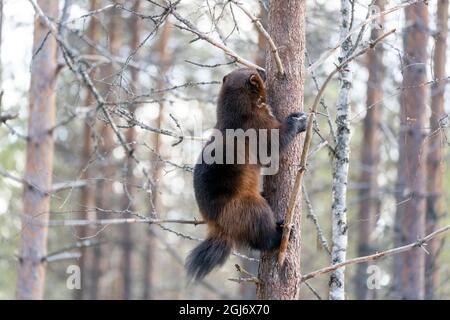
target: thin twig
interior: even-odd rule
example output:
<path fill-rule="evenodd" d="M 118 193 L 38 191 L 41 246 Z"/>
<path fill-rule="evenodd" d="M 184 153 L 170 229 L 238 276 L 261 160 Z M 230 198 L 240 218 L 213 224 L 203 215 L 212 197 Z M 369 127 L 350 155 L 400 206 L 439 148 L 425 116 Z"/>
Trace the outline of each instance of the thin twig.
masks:
<path fill-rule="evenodd" d="M 235 264 L 235 267 L 238 272 L 243 274 L 245 276 L 241 276 L 237 278 L 228 278 L 229 281 L 240 283 L 245 282 L 251 282 L 257 284 L 255 285 L 260 285 L 262 282 L 262 280 L 257 277 L 249 272 L 243 268 L 238 264 Z"/>
<path fill-rule="evenodd" d="M 317 233 L 317 237 L 320 242 L 323 249 L 325 249 L 329 256 L 331 256 L 331 250 L 330 250 L 328 242 L 320 226 L 317 218 L 315 214 L 308 194 L 306 190 L 304 184 L 302 187 L 303 195 L 307 208 L 308 211 L 307 218 L 310 218 L 314 225 L 316 229 Z"/>
<path fill-rule="evenodd" d="M 66 190 L 71 189 L 73 189 L 82 188 L 86 186 L 88 181 L 86 180 L 78 180 L 76 181 L 72 181 L 56 183 L 52 185 L 51 193 L 55 193 Z"/>
<path fill-rule="evenodd" d="M 174 234 L 185 239 L 186 239 L 199 242 L 203 241 L 205 239 L 198 238 L 182 233 L 182 232 L 171 229 L 161 224 L 155 224 L 161 229 Z M 233 255 L 246 260 L 254 262 L 259 262 L 259 259 L 253 258 L 233 250 L 232 255 Z"/>
<path fill-rule="evenodd" d="M 305 284 L 308 288 L 318 300 L 323 300 L 317 291 L 306 281 L 304 281 Z"/>
<path fill-rule="evenodd" d="M 48 224 L 50 226 L 76 226 L 99 225 L 107 225 L 130 224 L 138 223 L 157 224 L 166 223 L 189 224 L 196 225 L 205 224 L 205 222 L 201 220 L 194 220 L 172 219 L 162 219 L 140 218 L 119 218 L 115 219 L 108 219 L 88 220 L 84 219 L 64 220 L 50 220 Z"/>
<path fill-rule="evenodd" d="M 101 244 L 101 242 L 97 241 L 88 240 L 85 240 L 77 242 L 75 244 L 65 247 L 54 252 L 50 253 L 44 257 L 40 258 L 42 262 L 52 262 L 69 259 L 77 259 L 81 257 L 81 253 L 79 252 L 71 252 L 72 250 L 77 249 L 91 247 L 96 246 Z"/>
<path fill-rule="evenodd" d="M 105 11 L 118 7 L 118 5 L 116 4 L 111 4 L 101 8 L 88 12 L 76 18 L 74 18 L 70 20 L 65 21 L 62 25 L 63 26 L 73 23 L 77 22 L 79 20 L 85 19 L 98 14 Z"/>

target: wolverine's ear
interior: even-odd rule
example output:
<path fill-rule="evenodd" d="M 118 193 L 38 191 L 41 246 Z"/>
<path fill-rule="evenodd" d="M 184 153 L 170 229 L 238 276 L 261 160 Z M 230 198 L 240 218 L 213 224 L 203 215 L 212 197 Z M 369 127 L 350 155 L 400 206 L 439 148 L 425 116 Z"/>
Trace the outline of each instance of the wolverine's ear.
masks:
<path fill-rule="evenodd" d="M 258 76 L 254 74 L 252 74 L 249 79 L 250 84 L 256 87 L 260 87 L 259 86 Z"/>

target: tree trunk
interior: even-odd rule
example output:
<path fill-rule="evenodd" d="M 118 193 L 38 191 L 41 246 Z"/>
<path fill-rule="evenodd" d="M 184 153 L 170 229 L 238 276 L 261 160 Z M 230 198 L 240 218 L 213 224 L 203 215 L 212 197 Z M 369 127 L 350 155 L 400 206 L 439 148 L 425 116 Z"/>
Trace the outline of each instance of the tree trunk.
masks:
<path fill-rule="evenodd" d="M 291 113 L 303 110 L 304 75 L 305 28 L 306 0 L 288 0 L 284 1 L 270 1 L 268 25 L 270 33 L 279 50 L 286 73 L 285 77 L 278 75 L 275 60 L 268 53 L 266 62 L 268 101 L 277 117 L 281 119 Z M 301 231 L 300 227 L 301 215 L 301 201 L 298 201 L 295 211 L 294 228 L 293 237 L 290 241 L 284 266 L 280 268 L 277 263 L 277 257 L 278 251 L 262 253 L 259 271 L 259 277 L 263 283 L 257 287 L 257 299 L 298 299 L 300 284 L 300 249 Z M 288 151 L 280 160 L 280 166 L 278 174 L 266 177 L 264 181 L 264 191 L 277 219 L 284 218 L 292 191 L 297 170 L 296 164 L 300 162 L 301 146 L 302 139 L 299 135 Z"/>
<path fill-rule="evenodd" d="M 383 100 L 383 92 L 382 85 L 384 77 L 384 72 L 383 57 L 384 51 L 381 45 L 374 50 L 370 50 L 367 54 L 367 66 L 369 75 L 367 85 L 367 99 L 366 103 L 367 113 L 364 120 L 364 131 L 361 146 L 361 168 L 360 183 L 362 188 L 359 194 L 358 229 L 359 234 L 358 241 L 358 256 L 365 256 L 375 252 L 376 247 L 374 244 L 373 233 L 377 219 L 377 212 L 379 207 L 378 188 L 377 182 L 380 147 L 380 134 L 379 127 L 382 115 L 383 106 L 379 105 L 373 106 Z M 357 265 L 357 273 L 355 279 L 356 298 L 360 300 L 370 300 L 374 299 L 376 290 L 369 290 L 367 286 L 367 271 L 368 263 L 362 263 Z M 382 35 L 382 29 L 377 28 L 373 28 L 371 32 L 371 39 L 374 40 Z M 377 0 L 374 4 L 379 7 L 380 12 L 384 11 L 384 4 L 385 0 Z M 384 26 L 384 20 L 381 16 L 379 23 Z"/>
<path fill-rule="evenodd" d="M 113 179 L 115 178 L 117 169 L 113 162 L 113 158 L 112 152 L 115 145 L 114 138 L 114 132 L 111 125 L 102 121 L 100 124 L 100 135 L 99 150 L 103 157 L 100 170 L 102 179 L 97 186 L 98 190 L 96 199 L 97 207 L 101 209 L 111 209 L 114 207 L 113 186 Z M 108 27 L 110 52 L 114 56 L 118 56 L 122 45 L 121 10 L 115 7 L 111 13 Z M 94 249 L 94 263 L 92 275 L 92 288 L 91 299 L 97 299 L 101 296 L 101 279 L 108 256 L 104 256 L 102 246 L 96 246 Z M 115 76 L 115 71 L 114 64 L 112 61 L 105 70 L 107 81 L 114 82 Z M 117 92 L 114 86 L 110 86 L 107 90 L 107 101 L 110 102 L 115 100 Z M 104 212 L 97 210 L 97 218 L 105 217 Z M 101 241 L 105 238 L 105 234 L 99 233 L 97 239 Z"/>
<path fill-rule="evenodd" d="M 124 224 L 122 227 L 122 258 L 121 271 L 123 280 L 122 283 L 122 299 L 126 300 L 131 299 L 132 279 L 132 261 L 133 241 L 131 228 L 131 224 Z M 134 159 L 131 156 L 127 156 L 127 170 L 125 179 L 126 183 L 126 189 L 123 197 L 124 209 L 134 212 L 136 211 L 136 188 L 137 182 L 134 173 L 136 166 Z M 136 15 L 131 16 L 130 31 L 132 34 L 130 46 L 131 52 L 137 49 L 140 43 L 141 31 L 141 19 Z M 139 84 L 139 73 L 137 69 L 133 68 L 131 70 L 131 82 L 134 90 L 138 90 Z M 126 137 L 126 141 L 131 145 L 136 141 L 137 135 L 135 127 L 132 127 L 127 130 Z M 132 8 L 133 12 L 140 12 L 141 6 L 141 0 L 135 0 Z M 130 112 L 134 113 L 136 109 L 135 104 L 130 107 Z"/>
<path fill-rule="evenodd" d="M 350 93 L 352 85 L 352 71 L 350 63 L 339 71 L 340 81 L 340 87 L 338 95 L 338 100 L 336 108 L 337 140 L 333 171 L 331 221 L 332 219 L 332 238 L 331 259 L 333 264 L 344 262 L 346 258 L 347 244 L 348 240 L 347 231 L 347 207 L 346 202 L 348 179 L 350 148 Z M 341 268 L 331 273 L 329 283 L 330 287 L 329 298 L 332 300 L 345 300 L 345 268 Z M 341 15 L 340 36 L 342 40 L 347 35 L 351 28 L 352 10 L 352 5 L 350 0 L 341 0 Z M 349 37 L 342 43 L 339 62 L 343 61 L 351 55 L 351 51 L 353 46 L 351 37 Z"/>
<path fill-rule="evenodd" d="M 90 162 L 93 150 L 92 126 L 94 125 L 94 120 L 88 112 L 83 127 L 82 174 L 81 178 L 88 183 L 81 189 L 80 204 L 82 212 L 80 218 L 91 220 L 95 219 L 95 212 L 90 211 L 95 207 L 95 186 L 90 183 L 91 173 Z M 89 248 L 81 248 L 82 257 L 79 261 L 80 265 L 82 280 L 82 288 L 76 292 L 78 300 L 85 299 L 90 291 L 90 286 L 93 284 L 88 280 L 92 270 L 91 270 L 95 249 Z M 99 26 L 95 18 L 91 18 L 88 29 L 87 35 L 92 41 L 97 42 L 99 29 Z M 80 229 L 80 237 L 84 239 L 95 233 L 95 228 L 83 225 Z M 85 105 L 89 108 L 94 108 L 95 99 L 91 91 L 87 89 L 87 95 L 85 101 Z M 98 10 L 98 0 L 91 0 L 90 7 L 90 11 Z M 87 53 L 92 56 L 96 52 L 94 48 L 90 46 Z M 91 72 L 90 76 L 95 79 L 95 72 Z"/>
<path fill-rule="evenodd" d="M 428 9 L 426 4 L 420 3 L 406 7 L 405 12 L 405 20 L 403 70 L 403 89 L 401 99 L 399 145 L 399 152 L 398 173 L 396 190 L 397 198 L 397 209 L 395 219 L 395 245 L 399 246 L 416 241 L 425 234 L 425 216 L 426 166 L 424 162 L 426 151 L 425 139 L 427 91 L 427 86 L 421 85 L 427 81 L 426 72 L 427 60 L 428 24 Z M 425 259 L 425 251 L 421 248 L 416 248 L 394 258 L 394 294 L 396 299 L 423 299 L 425 283 L 424 275 Z"/>
<path fill-rule="evenodd" d="M 426 235 L 432 232 L 436 229 L 439 219 L 443 214 L 443 203 L 442 199 L 444 164 L 442 138 L 443 140 L 440 124 L 440 119 L 445 115 L 444 104 L 444 97 L 446 81 L 441 81 L 445 77 L 448 28 L 449 4 L 449 0 L 439 0 L 437 3 L 437 31 L 433 61 L 433 69 L 434 79 L 438 81 L 431 88 L 431 109 L 432 111 L 430 119 L 431 135 L 429 138 L 429 150 L 427 162 L 427 175 L 428 179 L 427 192 L 426 217 Z M 439 284 L 437 257 L 440 243 L 440 239 L 433 239 L 428 243 L 427 250 L 430 254 L 426 255 L 425 278 L 425 299 L 436 299 L 435 292 Z"/>
<path fill-rule="evenodd" d="M 48 223 L 51 198 L 49 192 L 52 182 L 54 146 L 53 129 L 55 124 L 56 104 L 56 93 L 55 89 L 57 77 L 57 43 L 53 36 L 48 37 L 41 49 L 43 41 L 47 36 L 48 30 L 40 19 L 35 18 L 34 31 L 33 53 L 40 49 L 39 53 L 33 58 L 31 70 L 30 96 L 27 149 L 25 179 L 29 184 L 25 185 L 23 197 L 23 211 L 18 273 L 16 295 L 17 299 L 42 299 L 44 294 L 45 278 L 45 265 L 41 259 L 47 255 L 47 243 Z M 38 4 L 46 15 L 54 19 L 58 19 L 58 2 L 51 0 L 37 0 Z"/>
<path fill-rule="evenodd" d="M 154 236 L 158 234 L 156 230 L 149 225 L 149 232 L 147 233 L 146 248 L 144 260 L 144 281 L 143 300 L 149 300 L 153 298 L 154 268 L 154 260 L 155 256 L 154 251 L 155 245 Z M 158 54 L 159 64 L 159 77 L 156 86 L 157 90 L 163 89 L 166 83 L 164 79 L 169 67 L 170 57 L 170 53 L 167 52 L 167 46 L 172 30 L 172 26 L 169 21 L 166 21 L 163 26 L 158 44 L 156 50 Z M 160 190 L 159 186 L 162 173 L 162 168 L 158 158 L 161 150 L 161 138 L 159 134 L 155 134 L 154 149 L 155 154 L 150 158 L 153 166 L 152 170 L 153 180 L 155 185 L 152 191 L 152 211 L 150 215 L 161 212 L 161 206 L 159 194 Z M 160 94 L 157 99 L 160 99 L 159 106 L 159 112 L 155 126 L 157 128 L 161 128 L 163 121 L 164 102 L 163 101 L 164 95 Z"/>

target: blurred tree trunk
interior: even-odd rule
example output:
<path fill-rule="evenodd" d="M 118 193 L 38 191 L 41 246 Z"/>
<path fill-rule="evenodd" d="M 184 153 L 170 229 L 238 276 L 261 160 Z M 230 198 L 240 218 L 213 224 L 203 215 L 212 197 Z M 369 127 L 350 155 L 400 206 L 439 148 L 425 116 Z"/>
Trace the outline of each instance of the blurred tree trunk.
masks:
<path fill-rule="evenodd" d="M 339 70 L 340 84 L 336 109 L 337 139 L 335 156 L 333 170 L 331 220 L 332 228 L 332 238 L 331 259 L 333 264 L 344 262 L 346 259 L 347 246 L 348 244 L 347 207 L 346 203 L 349 165 L 350 147 L 350 110 L 352 79 L 352 62 Z M 330 285 L 329 298 L 332 300 L 345 300 L 345 267 L 332 272 L 330 276 L 329 287 Z M 340 27 L 340 36 L 342 41 L 351 29 L 352 11 L 352 4 L 350 0 L 341 0 Z M 352 39 L 348 36 L 341 46 L 341 51 L 338 62 L 342 62 L 351 55 L 353 47 Z"/>
<path fill-rule="evenodd" d="M 154 260 L 155 256 L 154 251 L 155 245 L 154 236 L 158 234 L 156 230 L 150 226 L 147 235 L 146 246 L 144 260 L 144 281 L 143 300 L 149 300 L 153 298 L 154 270 Z M 167 52 L 167 45 L 172 31 L 172 27 L 170 22 L 167 20 L 163 25 L 156 51 L 158 55 L 159 67 L 159 77 L 156 84 L 157 90 L 163 89 L 166 84 L 165 78 L 170 64 L 170 53 Z M 159 134 L 155 134 L 154 147 L 154 153 L 151 157 L 151 161 L 153 166 L 153 178 L 154 186 L 152 192 L 152 206 L 150 214 L 153 218 L 156 213 L 161 213 L 161 207 L 159 194 L 160 192 L 160 184 L 162 165 L 159 160 L 159 156 L 161 151 L 161 139 Z M 158 97 L 159 101 L 159 112 L 156 120 L 155 127 L 160 129 L 164 119 L 163 115 L 164 107 L 164 94 L 160 94 Z"/>
<path fill-rule="evenodd" d="M 258 50 L 255 59 L 255 63 L 260 66 L 265 66 L 266 56 L 267 51 L 266 40 L 260 31 L 258 34 Z M 243 283 L 240 287 L 241 295 L 242 299 L 247 300 L 256 300 L 256 294 L 254 285 L 250 283 Z M 242 264 L 245 270 L 253 274 L 257 274 L 258 270 L 258 264 L 253 261 L 249 261 L 248 259 L 242 259 Z M 260 10 L 259 19 L 263 26 L 267 29 L 268 12 L 262 3 L 260 3 Z M 250 251 L 248 255 L 253 258 L 258 258 L 258 254 L 254 251 Z"/>
<path fill-rule="evenodd" d="M 54 147 L 53 129 L 55 125 L 56 103 L 57 59 L 57 43 L 53 36 L 48 37 L 43 46 L 42 44 L 49 31 L 39 18 L 35 18 L 34 29 L 33 54 L 40 50 L 33 58 L 31 72 L 30 95 L 26 165 L 24 179 L 30 184 L 24 185 L 22 223 L 16 296 L 19 299 L 42 299 L 44 294 L 45 280 L 45 265 L 41 259 L 47 255 L 47 243 L 48 223 L 51 200 L 50 193 L 52 182 Z M 54 19 L 58 19 L 58 2 L 51 0 L 37 0 L 38 4 L 47 16 Z"/>
<path fill-rule="evenodd" d="M 0 91 L 2 90 L 3 78 L 3 65 L 1 62 L 2 45 L 3 27 L 3 22 L 4 16 L 3 9 L 4 3 L 3 5 L 3 0 L 0 0 Z M 1 104 L 0 106 L 1 108 Z"/>
<path fill-rule="evenodd" d="M 395 219 L 395 245 L 399 246 L 415 241 L 419 238 L 424 236 L 425 230 L 426 156 L 425 139 L 427 92 L 427 86 L 421 85 L 427 81 L 426 68 L 428 62 L 427 47 L 429 30 L 428 29 L 428 9 L 426 4 L 421 2 L 405 8 L 405 18 L 403 72 L 403 88 L 401 100 L 398 173 L 396 190 L 397 196 L 397 209 Z M 396 299 L 423 299 L 425 286 L 424 274 L 425 270 L 425 251 L 421 248 L 416 248 L 403 254 L 394 256 L 394 295 Z"/>
<path fill-rule="evenodd" d="M 278 48 L 286 73 L 285 77 L 279 75 L 272 55 L 268 56 L 266 61 L 268 101 L 277 117 L 282 119 L 292 112 L 303 111 L 304 74 L 305 30 L 306 0 L 287 0 L 285 1 L 270 1 L 268 24 L 268 30 Z M 300 241 L 301 201 L 298 201 L 295 212 L 293 239 L 289 243 L 285 265 L 281 269 L 277 263 L 277 251 L 262 253 L 259 269 L 259 278 L 264 282 L 257 287 L 257 299 L 298 299 L 300 283 Z M 287 152 L 280 160 L 279 172 L 275 175 L 265 177 L 264 184 L 264 191 L 275 214 L 277 220 L 284 218 L 291 195 L 296 173 L 298 168 L 294 165 L 300 162 L 301 146 L 302 140 L 299 135 Z"/>
<path fill-rule="evenodd" d="M 123 280 L 122 283 L 122 299 L 127 300 L 132 298 L 132 264 L 133 240 L 131 228 L 131 224 L 124 224 L 122 227 L 122 256 L 121 271 Z M 136 188 L 137 182 L 134 173 L 136 166 L 134 159 L 129 155 L 127 158 L 127 168 L 124 187 L 126 188 L 123 198 L 123 203 L 124 209 L 132 212 L 136 212 Z M 141 31 L 142 27 L 140 18 L 136 15 L 132 15 L 129 32 L 132 34 L 130 46 L 131 53 L 132 52 L 137 49 L 140 43 Z M 131 83 L 134 90 L 138 90 L 139 86 L 139 71 L 135 68 L 131 68 Z M 126 137 L 127 143 L 131 146 L 136 141 L 137 135 L 135 127 L 132 127 L 127 130 Z M 141 6 L 141 0 L 135 0 L 132 8 L 133 12 L 140 12 Z M 130 112 L 134 113 L 136 109 L 136 105 L 130 105 Z"/>
<path fill-rule="evenodd" d="M 114 136 L 114 132 L 111 125 L 102 121 L 100 124 L 100 139 L 98 149 L 102 156 L 102 161 L 100 170 L 100 174 L 102 178 L 98 183 L 96 197 L 97 208 L 105 210 L 112 209 L 115 203 L 113 195 L 113 181 L 116 175 L 117 168 L 114 162 L 114 157 L 112 153 L 115 145 Z M 109 255 L 104 255 L 102 246 L 96 246 L 94 249 L 94 263 L 92 275 L 92 288 L 91 299 L 105 298 L 101 294 L 102 285 L 101 281 L 108 263 Z M 118 56 L 122 44 L 121 9 L 115 8 L 110 12 L 108 29 L 110 52 L 112 56 Z M 106 75 L 106 82 L 111 82 L 106 89 L 107 91 L 106 98 L 109 103 L 116 99 L 120 89 L 116 87 L 114 82 L 116 78 L 115 71 L 115 63 L 111 61 L 105 71 Z M 97 218 L 108 218 L 101 210 L 97 210 Z M 99 241 L 107 237 L 101 231 L 97 237 Z M 113 292 L 109 292 L 115 297 Z"/>
<path fill-rule="evenodd" d="M 434 79 L 438 81 L 431 88 L 431 115 L 430 119 L 431 135 L 429 139 L 429 150 L 427 162 L 427 178 L 428 176 L 426 215 L 426 235 L 436 230 L 439 219 L 443 213 L 443 203 L 442 199 L 443 185 L 444 162 L 443 155 L 442 134 L 440 124 L 440 119 L 445 115 L 444 104 L 444 97 L 446 81 L 442 81 L 446 76 L 446 65 L 449 7 L 449 0 L 439 0 L 437 3 L 437 31 L 434 51 L 433 64 L 433 69 Z M 430 254 L 426 255 L 425 282 L 426 289 L 425 298 L 430 299 L 436 298 L 435 291 L 439 284 L 437 257 L 440 243 L 440 239 L 433 239 L 428 244 L 427 249 Z"/>
<path fill-rule="evenodd" d="M 90 182 L 91 174 L 90 160 L 93 152 L 93 132 L 92 128 L 95 122 L 93 118 L 93 111 L 95 108 L 95 99 L 91 91 L 87 89 L 87 95 L 85 101 L 85 106 L 93 110 L 88 111 L 83 127 L 82 174 L 81 178 L 88 182 L 81 190 L 80 204 L 82 212 L 80 218 L 91 220 L 95 220 L 95 212 L 91 212 L 95 207 L 95 185 Z M 94 253 L 95 249 L 86 247 L 81 249 L 82 257 L 81 255 L 80 264 L 82 279 L 82 286 L 81 290 L 76 290 L 76 298 L 79 300 L 88 298 L 88 294 L 92 283 L 88 280 L 91 273 L 92 263 L 94 259 Z M 99 26 L 95 18 L 91 18 L 88 29 L 87 35 L 94 43 L 98 42 Z M 80 229 L 80 237 L 83 239 L 88 238 L 90 234 L 95 234 L 95 228 L 83 225 Z M 98 9 L 99 5 L 98 0 L 90 0 L 90 12 Z M 91 45 L 88 49 L 88 55 L 94 55 L 96 51 Z M 95 78 L 95 73 L 93 70 L 90 74 L 91 78 Z"/>
<path fill-rule="evenodd" d="M 384 71 L 383 58 L 384 50 L 382 46 L 378 46 L 374 50 L 370 50 L 367 54 L 367 67 L 369 75 L 367 85 L 367 99 L 366 104 L 367 112 L 364 121 L 364 131 L 361 144 L 361 168 L 360 183 L 362 187 L 359 194 L 358 229 L 359 233 L 358 242 L 358 256 L 364 256 L 373 253 L 375 249 L 373 234 L 377 219 L 377 214 L 379 206 L 378 189 L 378 182 L 377 184 L 380 147 L 380 132 L 379 128 L 382 115 L 383 106 L 375 104 L 383 100 L 383 87 Z M 358 300 L 372 300 L 375 296 L 376 290 L 369 290 L 367 286 L 367 271 L 368 263 L 362 263 L 357 265 L 357 270 L 355 281 L 356 296 Z M 381 36 L 384 31 L 380 28 L 374 27 L 371 32 L 371 39 L 374 40 Z M 380 12 L 384 11 L 384 4 L 385 0 L 378 0 L 373 4 L 379 7 Z M 381 17 L 379 23 L 384 26 L 384 17 Z"/>

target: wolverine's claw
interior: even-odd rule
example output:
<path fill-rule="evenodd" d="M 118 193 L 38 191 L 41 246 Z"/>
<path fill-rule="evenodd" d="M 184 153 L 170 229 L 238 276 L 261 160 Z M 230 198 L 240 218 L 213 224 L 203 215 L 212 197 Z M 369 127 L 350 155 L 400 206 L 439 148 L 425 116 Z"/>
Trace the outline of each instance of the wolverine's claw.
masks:
<path fill-rule="evenodd" d="M 306 130 L 307 124 L 307 119 L 308 117 L 306 113 L 298 112 L 297 113 L 293 113 L 288 116 L 290 120 L 294 122 L 296 127 L 297 127 L 297 133 L 300 133 Z"/>
<path fill-rule="evenodd" d="M 298 121 L 303 121 L 307 119 L 307 115 L 303 113 L 302 114 L 298 116 L 294 116 L 293 118 Z"/>

